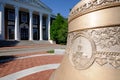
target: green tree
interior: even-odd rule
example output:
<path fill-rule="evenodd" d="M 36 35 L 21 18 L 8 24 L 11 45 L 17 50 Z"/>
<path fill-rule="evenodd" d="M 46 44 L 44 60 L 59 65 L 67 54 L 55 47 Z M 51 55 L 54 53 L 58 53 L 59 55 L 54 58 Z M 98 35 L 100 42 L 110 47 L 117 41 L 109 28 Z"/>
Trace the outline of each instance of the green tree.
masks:
<path fill-rule="evenodd" d="M 67 40 L 68 24 L 67 19 L 66 19 L 59 14 L 57 14 L 56 18 L 53 22 L 51 26 L 50 32 L 51 38 L 54 42 L 55 40 L 57 44 L 66 44 Z"/>

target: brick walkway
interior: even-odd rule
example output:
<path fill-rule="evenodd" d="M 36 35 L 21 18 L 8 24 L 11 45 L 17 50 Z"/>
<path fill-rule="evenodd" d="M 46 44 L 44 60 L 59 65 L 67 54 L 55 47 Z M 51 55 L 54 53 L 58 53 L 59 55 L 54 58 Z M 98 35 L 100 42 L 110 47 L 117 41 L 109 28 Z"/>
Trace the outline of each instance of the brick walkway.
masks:
<path fill-rule="evenodd" d="M 47 78 L 49 78 L 54 70 L 46 70 L 48 71 L 44 71 L 40 72 L 27 76 L 20 79 L 17 80 L 50 80 Z"/>
<path fill-rule="evenodd" d="M 63 55 L 53 55 L 49 56 L 40 56 L 28 58 L 20 59 L 15 59 L 14 61 L 14 59 L 8 62 L 4 63 L 0 63 L 0 77 L 2 77 L 16 72 L 26 69 L 31 68 L 33 67 L 47 64 L 60 63 L 63 57 Z M 35 74 L 29 75 L 18 80 L 48 80 L 51 74 L 54 70 L 46 70 L 48 71 L 44 71 L 36 73 Z M 23 55 L 12 55 L 15 56 L 19 57 L 24 56 L 28 56 L 28 54 L 27 55 L 25 54 Z M 46 53 L 47 52 L 39 52 L 39 53 L 37 52 L 36 54 Z M 33 53 L 29 54 L 30 55 L 34 55 L 32 54 L 36 55 Z"/>

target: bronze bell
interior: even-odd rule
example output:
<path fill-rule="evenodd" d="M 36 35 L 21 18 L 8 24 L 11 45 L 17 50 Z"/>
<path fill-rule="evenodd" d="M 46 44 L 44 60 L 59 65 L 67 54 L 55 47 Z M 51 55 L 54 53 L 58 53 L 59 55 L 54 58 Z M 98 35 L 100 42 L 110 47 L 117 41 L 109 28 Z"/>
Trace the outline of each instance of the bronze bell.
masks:
<path fill-rule="evenodd" d="M 71 10 L 68 21 L 69 25 L 69 29 L 67 45 L 66 52 L 63 60 L 60 67 L 53 73 L 50 79 L 51 80 L 120 80 L 120 0 L 82 0 Z"/>

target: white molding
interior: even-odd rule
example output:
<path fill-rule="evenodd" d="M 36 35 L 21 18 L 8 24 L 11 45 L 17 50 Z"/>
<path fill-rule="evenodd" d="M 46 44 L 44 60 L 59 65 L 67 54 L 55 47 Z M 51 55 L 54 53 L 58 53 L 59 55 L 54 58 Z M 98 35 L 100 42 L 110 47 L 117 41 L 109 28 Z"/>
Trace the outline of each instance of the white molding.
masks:
<path fill-rule="evenodd" d="M 40 12 L 47 14 L 48 14 L 52 13 L 52 9 L 51 9 L 45 5 L 45 4 L 40 1 L 37 1 L 35 0 L 35 3 L 25 2 L 20 1 L 22 0 L 1 0 L 0 3 L 9 4 L 15 6 L 19 6 L 17 7 L 28 9 L 28 10 L 31 9 L 35 11 Z M 36 3 L 40 3 L 38 4 L 42 6 L 40 6 L 36 5 Z M 24 1 L 25 1 L 26 0 L 24 0 Z"/>

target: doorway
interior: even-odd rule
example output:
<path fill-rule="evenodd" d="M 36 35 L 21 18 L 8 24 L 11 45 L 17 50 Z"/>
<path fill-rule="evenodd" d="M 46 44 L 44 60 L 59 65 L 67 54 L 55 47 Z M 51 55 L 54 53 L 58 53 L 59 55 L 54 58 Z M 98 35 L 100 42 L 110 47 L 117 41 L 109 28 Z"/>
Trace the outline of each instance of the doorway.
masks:
<path fill-rule="evenodd" d="M 8 26 L 8 39 L 9 39 L 13 40 L 15 35 L 14 36 L 15 28 L 15 27 L 11 25 L 12 26 Z"/>
<path fill-rule="evenodd" d="M 28 40 L 29 38 L 29 28 L 27 24 L 24 23 L 20 25 L 20 32 L 21 40 Z"/>

